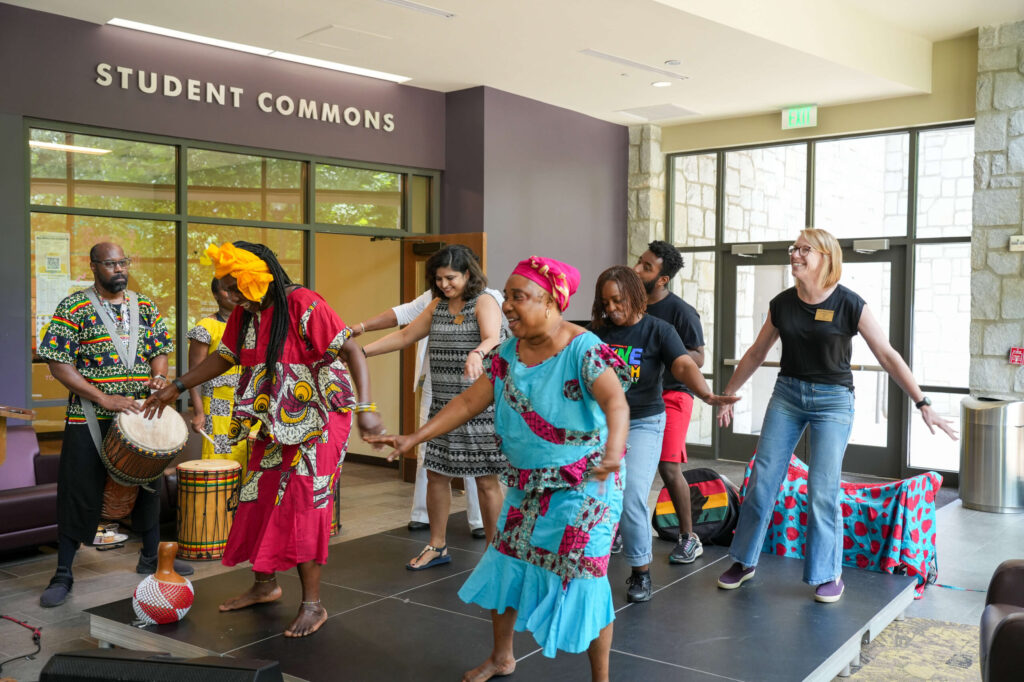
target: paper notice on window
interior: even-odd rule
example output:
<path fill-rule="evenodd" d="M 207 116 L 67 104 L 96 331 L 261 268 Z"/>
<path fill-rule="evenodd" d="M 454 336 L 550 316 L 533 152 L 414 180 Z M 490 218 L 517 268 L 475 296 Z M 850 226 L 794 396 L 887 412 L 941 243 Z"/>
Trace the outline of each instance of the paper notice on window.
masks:
<path fill-rule="evenodd" d="M 35 254 L 34 269 L 36 287 L 35 294 L 35 330 L 37 339 L 41 330 L 50 320 L 57 305 L 69 293 L 70 279 L 70 235 L 66 233 L 38 232 L 35 236 L 34 250 Z"/>

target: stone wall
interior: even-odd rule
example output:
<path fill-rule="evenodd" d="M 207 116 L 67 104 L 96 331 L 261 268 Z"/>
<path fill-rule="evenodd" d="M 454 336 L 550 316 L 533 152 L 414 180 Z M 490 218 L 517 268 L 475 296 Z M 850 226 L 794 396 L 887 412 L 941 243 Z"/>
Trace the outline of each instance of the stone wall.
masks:
<path fill-rule="evenodd" d="M 979 28 L 979 48 L 975 137 L 975 188 L 973 204 L 972 263 L 971 289 L 972 305 L 970 387 L 973 394 L 989 397 L 1024 398 L 1024 367 L 1010 365 L 1007 360 L 1010 347 L 1024 344 L 1024 274 L 1022 270 L 1022 253 L 1008 251 L 1008 236 L 1021 233 L 1024 184 L 1024 26 L 1022 22 Z"/>
<path fill-rule="evenodd" d="M 666 189 L 665 158 L 661 150 L 661 128 L 653 125 L 631 126 L 629 132 L 629 156 L 627 217 L 628 235 L 626 264 L 634 264 L 646 249 L 650 241 L 666 238 L 665 212 L 666 208 Z"/>

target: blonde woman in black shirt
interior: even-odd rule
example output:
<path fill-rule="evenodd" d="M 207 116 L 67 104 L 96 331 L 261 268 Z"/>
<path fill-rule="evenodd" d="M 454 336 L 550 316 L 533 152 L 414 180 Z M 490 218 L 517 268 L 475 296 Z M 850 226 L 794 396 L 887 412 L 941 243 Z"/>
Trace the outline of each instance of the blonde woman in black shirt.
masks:
<path fill-rule="evenodd" d="M 763 423 L 754 466 L 729 555 L 736 561 L 718 580 L 719 588 L 734 589 L 753 577 L 774 506 L 775 498 L 786 474 L 791 454 L 805 428 L 810 428 L 811 459 L 809 464 L 807 537 L 803 580 L 815 588 L 815 601 L 828 603 L 840 600 L 844 589 L 841 573 L 843 531 L 839 500 L 842 459 L 852 430 L 854 410 L 853 378 L 850 363 L 853 335 L 861 334 L 885 371 L 913 399 L 932 434 L 937 427 L 955 441 L 957 433 L 932 408 L 902 357 L 892 348 L 884 332 L 861 296 L 839 284 L 842 271 L 842 251 L 835 237 L 823 229 L 805 229 L 789 249 L 791 269 L 797 286 L 783 291 L 771 301 L 768 316 L 753 345 L 745 353 L 723 393 L 734 395 L 761 365 L 777 340 L 782 340 L 781 368 Z M 718 425 L 727 426 L 732 420 L 732 404 L 718 408 Z"/>

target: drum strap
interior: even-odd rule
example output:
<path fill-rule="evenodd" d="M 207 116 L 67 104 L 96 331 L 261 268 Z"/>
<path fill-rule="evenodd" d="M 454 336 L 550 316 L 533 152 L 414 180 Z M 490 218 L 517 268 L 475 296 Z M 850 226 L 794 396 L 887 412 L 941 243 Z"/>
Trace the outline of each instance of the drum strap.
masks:
<path fill-rule="evenodd" d="M 128 370 L 132 369 L 136 361 L 138 342 L 139 314 L 138 297 L 134 292 L 126 290 L 125 295 L 128 306 L 129 325 L 128 334 L 128 344 L 126 348 L 114 322 L 107 310 L 99 300 L 94 287 L 90 287 L 84 291 L 89 300 L 108 333 L 121 361 Z"/>
<path fill-rule="evenodd" d="M 90 435 L 96 449 L 97 453 L 104 462 L 105 466 L 109 467 L 103 454 L 101 434 L 94 404 L 91 400 L 80 396 L 80 400 Z M 154 488 L 144 484 L 139 486 L 150 493 L 154 492 Z M 125 483 L 118 480 L 122 485 Z"/>

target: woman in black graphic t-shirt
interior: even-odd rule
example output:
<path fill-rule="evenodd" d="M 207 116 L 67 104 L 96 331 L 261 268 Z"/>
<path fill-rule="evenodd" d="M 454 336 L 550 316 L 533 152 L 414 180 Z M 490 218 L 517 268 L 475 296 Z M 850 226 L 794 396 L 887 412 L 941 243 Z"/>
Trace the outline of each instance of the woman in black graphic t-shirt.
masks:
<path fill-rule="evenodd" d="M 862 298 L 839 283 L 843 254 L 836 238 L 824 230 L 806 229 L 789 249 L 792 273 L 797 285 L 779 294 L 770 303 L 769 315 L 751 348 L 745 353 L 723 393 L 735 394 L 761 364 L 778 338 L 782 340 L 781 368 L 762 426 L 755 463 L 729 554 L 736 561 L 718 580 L 719 588 L 734 589 L 753 576 L 777 493 L 785 477 L 790 457 L 804 429 L 810 427 L 811 454 L 808 485 L 809 509 L 803 581 L 815 587 L 815 601 L 834 602 L 841 598 L 844 587 L 841 577 L 842 545 L 842 519 L 839 503 L 841 464 L 853 422 L 853 379 L 850 362 L 853 335 L 860 333 L 885 371 L 914 400 L 931 432 L 937 427 L 956 440 L 951 424 L 935 413 L 900 355 L 894 350 Z M 726 427 L 733 417 L 731 404 L 719 408 L 718 423 Z"/>
<path fill-rule="evenodd" d="M 692 390 L 697 397 L 712 406 L 735 402 L 738 398 L 714 396 L 672 325 L 646 314 L 646 292 L 638 275 L 629 267 L 613 265 L 599 276 L 596 288 L 591 327 L 595 334 L 623 359 L 630 371 L 632 383 L 625 395 L 630 408 L 630 427 L 627 441 L 628 451 L 625 457 L 625 485 L 619 529 L 623 540 L 623 554 L 632 567 L 627 590 L 627 601 L 642 602 L 650 599 L 652 586 L 649 571 L 652 554 L 650 515 L 647 499 L 659 463 L 665 422 L 665 406 L 662 396 L 662 375 L 665 370 Z"/>

